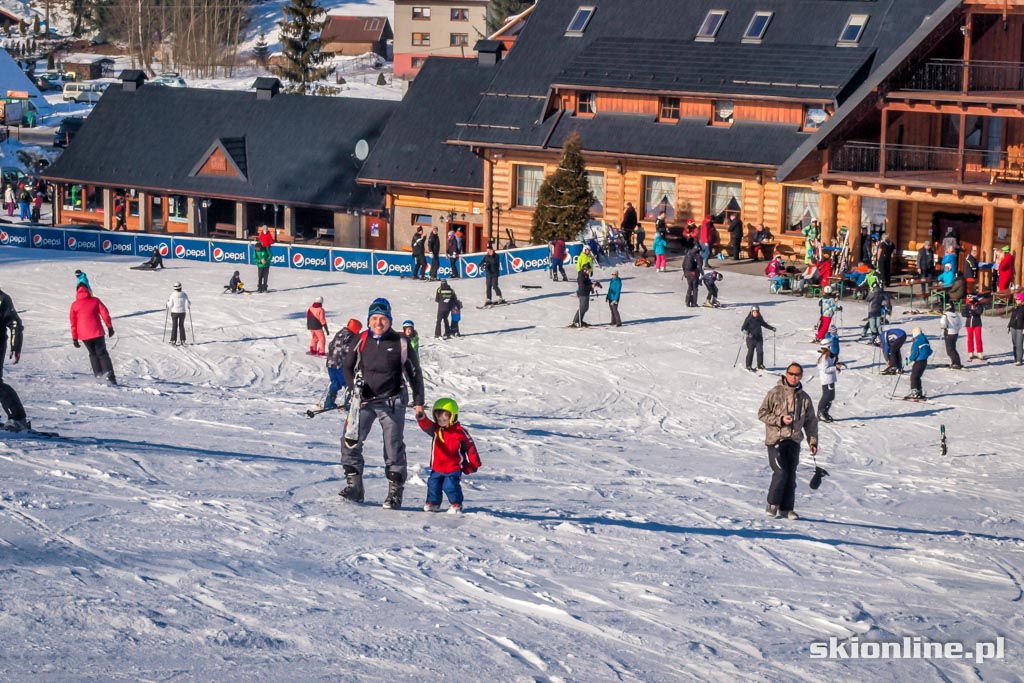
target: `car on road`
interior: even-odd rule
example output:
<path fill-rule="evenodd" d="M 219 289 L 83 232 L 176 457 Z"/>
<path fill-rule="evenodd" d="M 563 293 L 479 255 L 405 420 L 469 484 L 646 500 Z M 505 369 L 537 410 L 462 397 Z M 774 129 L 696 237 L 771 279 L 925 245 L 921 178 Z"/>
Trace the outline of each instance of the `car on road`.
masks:
<path fill-rule="evenodd" d="M 171 87 L 187 87 L 187 84 L 183 78 L 176 72 L 165 72 L 154 78 L 150 83 L 152 85 Z"/>
<path fill-rule="evenodd" d="M 53 143 L 53 147 L 65 148 L 78 132 L 84 123 L 84 117 L 70 116 L 64 118 L 62 122 L 55 132 Z"/>
<path fill-rule="evenodd" d="M 53 72 L 43 72 L 35 76 L 34 82 L 40 91 L 45 91 L 62 90 L 65 82 L 61 74 Z"/>

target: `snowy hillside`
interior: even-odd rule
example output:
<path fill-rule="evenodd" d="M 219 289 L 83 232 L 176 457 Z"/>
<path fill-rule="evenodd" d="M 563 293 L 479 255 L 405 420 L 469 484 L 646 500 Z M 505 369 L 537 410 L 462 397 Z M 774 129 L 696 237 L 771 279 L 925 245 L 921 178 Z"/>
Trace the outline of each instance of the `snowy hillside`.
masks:
<path fill-rule="evenodd" d="M 940 341 L 924 381 L 928 404 L 889 401 L 893 380 L 871 373 L 872 347 L 855 343 L 864 305 L 846 302 L 843 358 L 852 368 L 840 375 L 834 425 L 822 425 L 819 463 L 833 473 L 816 493 L 807 489 L 811 459 L 804 448 L 794 523 L 763 516 L 769 473 L 757 409 L 778 373 L 757 376 L 733 367 L 742 318 L 755 301 L 780 332 L 766 359 L 777 370 L 791 359 L 813 363 L 809 327 L 817 318 L 815 301 L 768 295 L 764 279 L 726 273 L 721 310 L 683 308 L 678 266 L 663 274 L 624 266 L 623 328 L 565 329 L 576 307 L 571 283 L 553 283 L 540 273 L 501 278 L 510 306 L 482 311 L 483 281 L 452 282 L 467 305 L 460 340 L 433 340 L 433 286 L 428 283 L 273 269 L 269 295 L 221 295 L 231 268 L 175 260 L 157 274 L 127 270 L 139 260 L 113 257 L 92 261 L 71 254 L 0 248 L 0 287 L 12 296 L 27 328 L 23 362 L 5 366 L 4 378 L 19 391 L 36 428 L 59 430 L 64 440 L 0 433 L 0 679 L 16 681 L 724 681 L 1016 681 L 1024 677 L 1024 500 L 1022 369 L 1011 365 L 1004 319 L 985 319 L 986 363 L 958 373 L 944 368 Z M 483 469 L 464 480 L 467 515 L 422 513 L 429 440 L 409 419 L 406 429 L 411 479 L 402 512 L 380 509 L 386 489 L 377 427 L 366 445 L 367 504 L 342 503 L 338 413 L 304 417 L 327 383 L 322 360 L 306 356 L 305 309 L 316 295 L 323 295 L 332 333 L 352 317 L 362 320 L 373 297 L 390 297 L 397 322 L 411 316 L 419 325 L 428 401 L 451 395 L 482 452 Z M 810 644 L 832 636 L 846 643 L 919 636 L 929 641 L 986 641 L 1005 636 L 1005 658 L 988 661 L 811 659 Z M 114 317 L 113 359 L 121 387 L 94 383 L 85 351 L 70 344 L 67 316 L 76 268 L 83 268 Z M 180 349 L 161 343 L 166 298 L 177 279 L 192 299 L 195 344 Z M 909 319 L 898 304 L 896 322 L 938 333 L 935 318 Z M 590 322 L 608 322 L 604 301 L 594 301 Z M 939 424 L 949 430 L 949 456 L 939 455 Z M 821 393 L 810 368 L 804 381 L 815 401 Z M 255 268 L 245 268 L 242 279 L 254 286 Z"/>

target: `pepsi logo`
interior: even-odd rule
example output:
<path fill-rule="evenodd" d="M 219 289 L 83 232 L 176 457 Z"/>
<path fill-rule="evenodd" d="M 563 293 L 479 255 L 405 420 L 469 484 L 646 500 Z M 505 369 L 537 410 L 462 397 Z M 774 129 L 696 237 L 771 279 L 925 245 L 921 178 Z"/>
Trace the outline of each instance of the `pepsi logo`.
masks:
<path fill-rule="evenodd" d="M 157 248 L 161 256 L 167 256 L 169 252 L 169 248 L 165 243 L 161 243 Z M 185 248 L 179 247 L 183 250 Z"/>
<path fill-rule="evenodd" d="M 511 261 L 511 267 L 513 271 L 517 272 L 521 272 L 525 264 L 524 260 L 519 257 L 514 257 Z"/>
<path fill-rule="evenodd" d="M 345 266 L 345 259 L 340 256 L 335 256 L 333 262 L 334 269 L 338 271 L 344 270 Z"/>
<path fill-rule="evenodd" d="M 174 254 L 176 258 L 183 258 L 185 254 L 185 247 L 182 245 L 176 245 L 174 250 Z M 161 253 L 163 253 L 162 251 L 161 249 Z"/>
<path fill-rule="evenodd" d="M 108 253 L 112 252 L 112 242 L 108 239 L 104 239 L 101 244 L 101 248 L 103 252 Z"/>
<path fill-rule="evenodd" d="M 565 257 L 563 260 L 563 264 L 568 265 L 572 265 L 574 261 L 572 255 L 567 252 Z"/>
<path fill-rule="evenodd" d="M 300 253 L 296 253 L 292 255 L 292 263 L 294 267 L 299 268 L 303 267 L 304 261 L 304 256 Z"/>
<path fill-rule="evenodd" d="M 465 263 L 465 272 L 466 276 L 471 278 L 476 277 L 479 273 L 479 266 L 474 263 Z"/>
<path fill-rule="evenodd" d="M 77 250 L 77 239 L 72 236 L 68 236 L 67 241 L 67 248 L 70 250 Z"/>
<path fill-rule="evenodd" d="M 9 234 L 5 231 L 0 231 L 0 244 L 8 244 L 10 240 Z"/>
<path fill-rule="evenodd" d="M 384 259 L 378 259 L 376 263 L 376 271 L 380 274 L 385 275 L 388 271 L 388 262 Z"/>
<path fill-rule="evenodd" d="M 42 236 L 39 234 L 35 234 L 32 238 L 32 242 L 33 246 L 37 247 L 41 245 L 42 243 Z"/>
<path fill-rule="evenodd" d="M 218 247 L 213 249 L 213 260 L 219 262 L 224 261 L 224 250 Z"/>

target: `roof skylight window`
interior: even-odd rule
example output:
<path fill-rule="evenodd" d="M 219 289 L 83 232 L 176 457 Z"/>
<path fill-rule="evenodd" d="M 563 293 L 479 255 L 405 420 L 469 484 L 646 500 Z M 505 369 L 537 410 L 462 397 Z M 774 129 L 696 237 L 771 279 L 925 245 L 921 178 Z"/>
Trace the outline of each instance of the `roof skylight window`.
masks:
<path fill-rule="evenodd" d="M 727 10 L 710 10 L 697 33 L 695 40 L 710 42 L 714 40 L 727 14 Z"/>
<path fill-rule="evenodd" d="M 850 16 L 841 34 L 837 46 L 855 46 L 859 43 L 865 27 L 869 19 L 869 15 L 857 15 L 855 14 Z"/>
<path fill-rule="evenodd" d="M 580 6 L 577 10 L 574 16 L 566 30 L 565 35 L 570 36 L 579 36 L 583 34 L 595 11 L 595 7 L 591 6 Z"/>
<path fill-rule="evenodd" d="M 748 43 L 760 43 L 773 16 L 773 12 L 755 12 L 745 31 L 743 38 L 743 42 Z"/>

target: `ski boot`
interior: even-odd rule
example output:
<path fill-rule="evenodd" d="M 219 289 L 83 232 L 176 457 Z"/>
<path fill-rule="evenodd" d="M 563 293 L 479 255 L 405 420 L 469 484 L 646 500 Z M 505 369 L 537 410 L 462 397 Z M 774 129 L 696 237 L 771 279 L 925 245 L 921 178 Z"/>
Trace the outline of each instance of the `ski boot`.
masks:
<path fill-rule="evenodd" d="M 791 510 L 784 513 L 784 514 L 780 512 L 780 516 L 785 516 L 787 519 L 795 521 L 800 519 L 799 515 L 795 511 Z"/>
<path fill-rule="evenodd" d="M 428 502 L 424 504 L 423 510 L 426 512 L 438 512 L 440 508 L 439 504 Z"/>
<path fill-rule="evenodd" d="M 452 503 L 447 511 L 447 514 L 462 514 L 463 510 L 461 504 L 457 503 Z"/>
<path fill-rule="evenodd" d="M 346 472 L 347 486 L 338 494 L 342 497 L 353 502 L 363 502 L 364 494 L 364 489 L 361 474 L 351 468 L 346 467 Z"/>
<path fill-rule="evenodd" d="M 505 299 L 503 297 L 499 297 L 498 301 L 495 303 L 500 304 L 505 304 L 507 303 Z"/>
<path fill-rule="evenodd" d="M 830 415 L 826 413 L 821 414 L 817 415 L 817 419 L 827 423 L 831 423 L 835 421 Z"/>
<path fill-rule="evenodd" d="M 18 432 L 31 429 L 31 422 L 27 419 L 16 420 L 12 418 L 7 421 L 3 426 L 4 431 Z"/>
<path fill-rule="evenodd" d="M 404 490 L 404 480 L 401 475 L 395 472 L 388 472 L 387 475 L 389 482 L 389 490 L 386 498 L 382 505 L 383 509 L 400 509 L 402 505 L 402 501 Z"/>
<path fill-rule="evenodd" d="M 775 505 L 768 504 L 766 507 L 765 513 L 768 517 L 775 518 L 779 517 L 779 506 Z"/>

